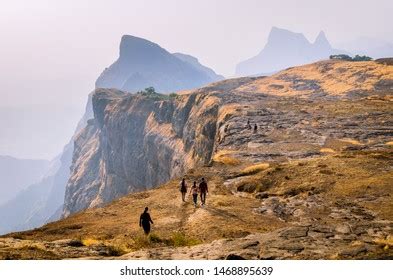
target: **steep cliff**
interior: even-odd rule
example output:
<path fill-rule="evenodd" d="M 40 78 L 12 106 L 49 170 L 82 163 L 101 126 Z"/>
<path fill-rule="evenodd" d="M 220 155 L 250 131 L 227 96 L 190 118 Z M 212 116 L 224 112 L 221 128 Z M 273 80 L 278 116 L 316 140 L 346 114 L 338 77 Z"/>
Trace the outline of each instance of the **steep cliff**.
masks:
<path fill-rule="evenodd" d="M 71 176 L 66 188 L 64 216 L 88 208 L 102 205 L 128 193 L 152 188 L 184 173 L 191 168 L 228 156 L 249 162 L 286 160 L 313 157 L 353 144 L 356 148 L 375 147 L 389 141 L 391 134 L 386 118 L 390 103 L 386 102 L 378 108 L 366 101 L 370 98 L 390 98 L 393 71 L 391 67 L 373 62 L 358 63 L 334 61 L 326 61 L 287 70 L 270 77 L 232 79 L 211 84 L 203 88 L 176 96 L 131 94 L 116 90 L 97 89 L 93 96 L 94 119 L 89 121 L 87 127 L 76 137 Z M 248 121 L 252 124 L 251 130 L 246 125 Z"/>
<path fill-rule="evenodd" d="M 210 161 L 213 150 L 216 128 L 218 109 L 218 99 L 199 92 L 175 97 L 160 95 L 144 96 L 140 94 L 134 95 L 115 90 L 97 89 L 93 96 L 93 103 L 94 119 L 89 121 L 87 126 L 76 138 L 72 168 L 73 172 L 67 185 L 64 212 L 65 216 L 83 209 L 101 205 L 128 193 L 148 189 L 163 183 L 174 177 L 179 176 L 190 168 L 198 164 L 205 164 Z"/>

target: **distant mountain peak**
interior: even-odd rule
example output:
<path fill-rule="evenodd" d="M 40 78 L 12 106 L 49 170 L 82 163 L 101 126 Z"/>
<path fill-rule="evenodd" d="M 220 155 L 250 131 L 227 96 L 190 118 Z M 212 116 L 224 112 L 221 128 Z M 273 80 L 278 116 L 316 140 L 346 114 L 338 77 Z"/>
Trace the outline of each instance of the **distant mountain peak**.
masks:
<path fill-rule="evenodd" d="M 145 39 L 130 35 L 123 35 L 121 39 L 120 46 L 120 58 L 138 55 L 152 51 L 157 50 L 163 50 L 159 45 Z"/>
<path fill-rule="evenodd" d="M 326 37 L 325 33 L 322 30 L 318 35 L 314 43 L 311 43 L 303 34 L 276 27 L 272 27 L 266 44 L 259 54 L 239 63 L 236 67 L 236 75 L 241 76 L 246 76 L 265 75 L 269 73 L 273 73 L 286 68 L 304 64 L 310 63 L 324 59 L 328 59 L 330 55 L 338 53 L 348 53 L 341 50 L 337 50 L 332 47 Z"/>
<path fill-rule="evenodd" d="M 268 44 L 282 43 L 283 39 L 286 40 L 296 40 L 305 42 L 309 42 L 308 41 L 302 33 L 297 33 L 286 29 L 280 28 L 273 26 L 269 34 L 268 39 Z"/>
<path fill-rule="evenodd" d="M 196 58 L 189 56 L 173 55 L 157 44 L 145 39 L 130 35 L 123 35 L 120 44 L 120 54 L 118 58 L 112 65 L 105 69 L 96 82 L 96 88 L 114 88 L 130 92 L 135 92 L 143 89 L 152 86 L 159 92 L 164 93 L 174 92 L 180 90 L 196 88 L 221 79 L 223 78 L 210 69 L 200 64 Z"/>
<path fill-rule="evenodd" d="M 320 32 L 317 37 L 314 43 L 314 45 L 321 46 L 323 46 L 331 48 L 331 46 L 328 40 L 324 31 L 320 31 Z"/>

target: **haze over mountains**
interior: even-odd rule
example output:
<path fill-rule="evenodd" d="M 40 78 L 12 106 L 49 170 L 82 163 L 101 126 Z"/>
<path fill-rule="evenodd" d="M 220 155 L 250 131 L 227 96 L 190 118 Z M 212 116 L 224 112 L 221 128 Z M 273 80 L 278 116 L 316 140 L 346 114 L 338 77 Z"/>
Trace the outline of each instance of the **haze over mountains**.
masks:
<path fill-rule="evenodd" d="M 367 37 L 359 37 L 359 38 L 346 42 L 338 44 L 339 47 L 348 51 L 353 54 L 367 55 L 376 58 L 389 57 L 393 57 L 393 43 L 388 42 L 380 39 Z"/>
<path fill-rule="evenodd" d="M 12 198 L 20 191 L 26 187 L 33 182 L 39 181 L 46 171 L 49 165 L 49 161 L 43 160 L 39 160 L 19 159 L 8 156 L 0 156 L 0 176 L 1 180 L 0 187 L 0 205 Z"/>
<path fill-rule="evenodd" d="M 119 58 L 109 68 L 105 69 L 96 82 L 96 87 L 109 88 L 116 88 L 131 92 L 135 92 L 151 86 L 155 87 L 157 91 L 170 93 L 175 91 L 195 88 L 224 78 L 207 67 L 201 65 L 195 57 L 179 53 L 172 54 L 154 43 L 147 40 L 129 35 L 124 35 L 121 40 Z M 69 178 L 72 156 L 74 149 L 73 138 L 64 148 L 60 156 L 52 161 L 53 168 L 40 182 L 31 181 L 29 186 L 25 185 L 26 190 L 20 193 L 10 201 L 0 207 L 0 233 L 27 229 L 39 226 L 49 221 L 58 219 L 62 212 L 66 184 Z M 88 120 L 94 117 L 91 102 L 91 94 L 89 96 L 84 115 L 79 122 L 75 131 L 75 135 L 86 126 Z"/>
<path fill-rule="evenodd" d="M 96 82 L 96 88 L 115 88 L 126 91 L 133 92 L 152 86 L 159 92 L 167 93 L 185 89 L 191 89 L 218 80 L 223 79 L 223 77 L 216 74 L 210 69 L 199 64 L 198 60 L 192 57 L 181 54 L 174 55 L 170 53 L 156 44 L 147 40 L 129 35 L 124 35 L 121 40 L 119 57 L 109 68 L 105 69 Z"/>
<path fill-rule="evenodd" d="M 245 76 L 267 74 L 275 72 L 290 67 L 309 63 L 328 58 L 330 54 L 347 53 L 344 51 L 338 50 L 333 48 L 327 39 L 325 34 L 322 30 L 317 37 L 314 43 L 309 42 L 302 33 L 297 33 L 287 30 L 275 27 L 272 27 L 266 44 L 262 51 L 257 55 L 238 64 L 235 71 L 237 76 Z"/>

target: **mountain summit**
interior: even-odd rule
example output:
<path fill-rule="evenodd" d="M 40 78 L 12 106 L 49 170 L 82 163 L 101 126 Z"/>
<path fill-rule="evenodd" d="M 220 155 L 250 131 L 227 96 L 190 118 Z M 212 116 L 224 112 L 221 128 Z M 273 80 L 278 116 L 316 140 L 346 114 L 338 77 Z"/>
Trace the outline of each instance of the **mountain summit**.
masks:
<path fill-rule="evenodd" d="M 326 48 L 331 49 L 332 47 L 329 42 L 324 31 L 320 31 L 320 32 L 317 37 L 314 43 L 314 46 L 322 48 Z"/>
<path fill-rule="evenodd" d="M 158 45 L 148 40 L 128 35 L 124 35 L 121 40 L 119 57 L 109 68 L 105 69 L 96 82 L 96 88 L 115 88 L 126 91 L 134 92 L 150 86 L 156 87 L 157 91 L 166 93 L 180 90 L 196 88 L 215 81 L 221 80 L 223 77 L 218 75 L 212 70 L 206 67 L 196 67 L 194 63 L 189 63 L 188 61 L 168 52 L 168 51 Z"/>
<path fill-rule="evenodd" d="M 273 27 L 270 32 L 267 43 L 261 52 L 257 55 L 249 59 L 239 63 L 236 68 L 236 75 L 243 76 L 257 75 L 275 72 L 293 66 L 309 63 L 328 58 L 330 54 L 347 53 L 342 51 L 332 48 L 323 31 L 320 32 L 314 43 L 309 42 L 302 33 L 297 33 L 287 30 L 275 27 Z"/>

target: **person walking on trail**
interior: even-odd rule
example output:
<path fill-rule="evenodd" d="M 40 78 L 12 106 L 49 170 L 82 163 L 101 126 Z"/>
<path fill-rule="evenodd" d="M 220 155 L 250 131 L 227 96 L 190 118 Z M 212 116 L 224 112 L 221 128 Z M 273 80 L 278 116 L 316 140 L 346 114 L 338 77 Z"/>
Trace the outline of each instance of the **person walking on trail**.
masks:
<path fill-rule="evenodd" d="M 148 208 L 147 206 L 142 214 L 141 214 L 139 222 L 139 226 L 142 227 L 146 235 L 149 235 L 150 231 L 150 223 L 153 224 L 153 222 L 151 218 L 149 213 L 148 212 Z"/>
<path fill-rule="evenodd" d="M 249 118 L 247 121 L 247 127 L 250 131 L 252 129 Z"/>
<path fill-rule="evenodd" d="M 199 188 L 201 203 L 202 206 L 205 205 L 206 201 L 206 196 L 208 192 L 208 186 L 204 178 L 202 178 L 201 181 L 200 185 L 199 183 Z"/>
<path fill-rule="evenodd" d="M 257 124 L 255 124 L 254 127 L 254 133 L 256 133 L 258 128 Z"/>
<path fill-rule="evenodd" d="M 192 186 L 190 190 L 190 194 L 192 194 L 194 206 L 197 207 L 198 192 L 198 188 L 197 183 L 198 182 L 194 181 Z"/>
<path fill-rule="evenodd" d="M 180 184 L 180 191 L 182 195 L 182 201 L 185 202 L 185 198 L 187 193 L 187 185 L 185 179 L 186 178 L 183 178 Z"/>

